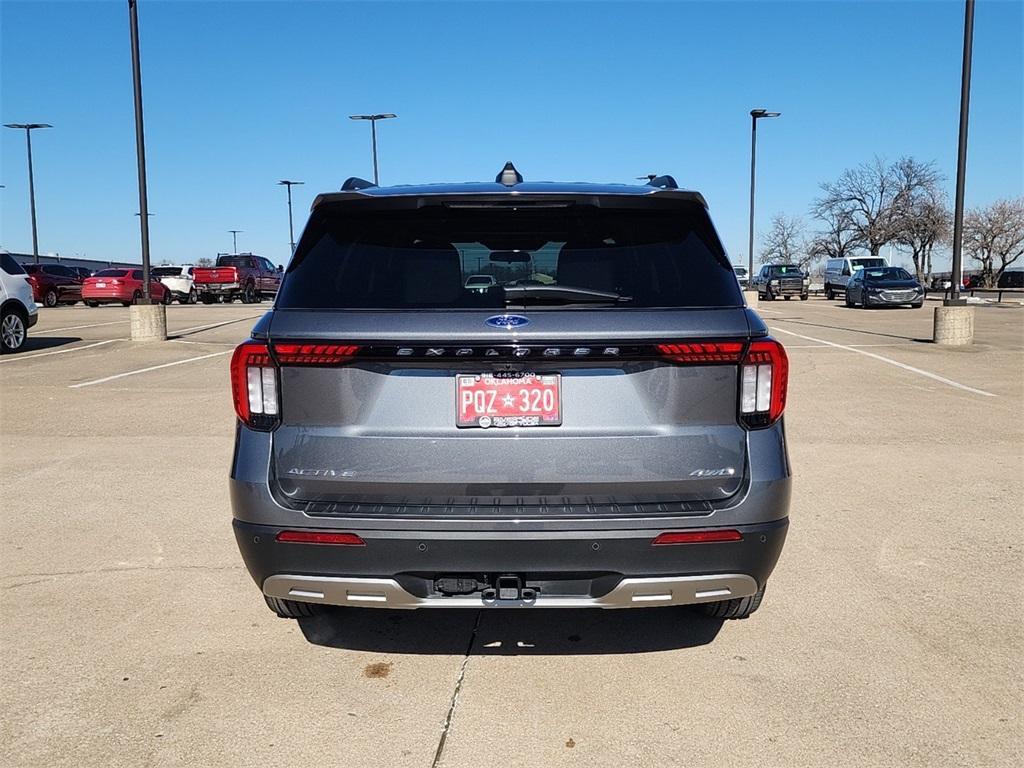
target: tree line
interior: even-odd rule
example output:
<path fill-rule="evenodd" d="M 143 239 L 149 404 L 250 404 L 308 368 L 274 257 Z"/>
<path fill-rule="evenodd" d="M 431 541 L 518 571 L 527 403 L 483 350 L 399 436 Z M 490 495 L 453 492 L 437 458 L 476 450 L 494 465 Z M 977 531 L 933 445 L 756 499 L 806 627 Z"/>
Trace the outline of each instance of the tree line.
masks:
<path fill-rule="evenodd" d="M 812 204 L 809 212 L 816 225 L 809 233 L 803 218 L 776 214 L 762 240 L 760 263 L 796 263 L 806 270 L 820 260 L 866 254 L 878 256 L 883 247 L 890 244 L 909 252 L 917 278 L 926 284 L 931 279 L 934 250 L 952 243 L 952 213 L 943 185 L 945 179 L 932 162 L 924 163 L 908 156 L 891 163 L 877 158 L 845 171 L 834 181 L 820 184 L 821 194 Z M 1005 270 L 1024 255 L 1024 197 L 997 201 L 965 212 L 963 231 L 963 255 L 979 264 L 978 273 L 985 286 L 994 287 Z"/>

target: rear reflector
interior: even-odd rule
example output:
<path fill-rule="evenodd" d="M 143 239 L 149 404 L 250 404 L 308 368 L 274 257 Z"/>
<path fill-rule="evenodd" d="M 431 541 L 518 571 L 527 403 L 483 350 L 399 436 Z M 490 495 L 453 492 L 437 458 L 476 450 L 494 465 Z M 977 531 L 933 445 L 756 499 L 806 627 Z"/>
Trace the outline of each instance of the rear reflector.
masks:
<path fill-rule="evenodd" d="M 740 541 L 743 537 L 739 531 L 731 529 L 717 529 L 713 530 L 686 531 L 680 532 L 667 532 L 660 534 L 652 541 L 652 545 L 667 545 Z"/>
<path fill-rule="evenodd" d="M 302 530 L 286 530 L 278 533 L 275 540 L 282 543 L 296 543 L 346 546 L 365 546 L 365 541 L 356 534 L 350 533 L 325 532 Z"/>

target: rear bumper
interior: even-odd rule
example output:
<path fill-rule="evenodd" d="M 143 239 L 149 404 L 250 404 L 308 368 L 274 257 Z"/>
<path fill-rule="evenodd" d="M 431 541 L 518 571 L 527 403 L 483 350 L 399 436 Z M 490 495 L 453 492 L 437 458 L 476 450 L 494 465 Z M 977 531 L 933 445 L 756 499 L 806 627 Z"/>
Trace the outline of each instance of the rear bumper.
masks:
<path fill-rule="evenodd" d="M 237 283 L 224 283 L 212 284 L 194 283 L 196 290 L 200 293 L 205 293 L 215 295 L 226 295 L 240 290 L 240 285 Z"/>
<path fill-rule="evenodd" d="M 276 534 L 285 528 L 234 521 L 235 537 L 247 567 L 259 587 L 269 596 L 315 603 L 393 608 L 444 607 L 593 607 L 608 608 L 687 604 L 749 596 L 767 581 L 779 557 L 788 529 L 787 517 L 769 523 L 732 527 L 741 532 L 742 540 L 730 542 L 652 546 L 654 535 L 650 530 L 582 530 L 554 532 L 398 531 L 343 529 L 361 536 L 366 546 L 330 546 L 276 542 Z M 435 591 L 435 580 L 444 577 L 470 578 L 491 583 L 505 574 L 514 575 L 535 593 L 534 599 L 487 599 L 483 594 L 443 595 Z"/>

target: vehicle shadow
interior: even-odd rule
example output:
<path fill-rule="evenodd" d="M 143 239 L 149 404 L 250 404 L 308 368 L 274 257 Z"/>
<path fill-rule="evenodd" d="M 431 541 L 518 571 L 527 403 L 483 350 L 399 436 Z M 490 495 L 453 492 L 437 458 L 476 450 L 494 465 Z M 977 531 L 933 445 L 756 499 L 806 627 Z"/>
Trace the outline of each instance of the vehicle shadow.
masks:
<path fill-rule="evenodd" d="M 31 335 L 31 330 L 18 354 L 43 351 L 82 341 L 82 337 L 68 337 L 52 336 L 40 337 Z"/>
<path fill-rule="evenodd" d="M 773 319 L 780 320 L 797 325 L 827 329 L 847 331 L 867 335 L 904 340 L 919 343 L 933 343 L 931 338 L 921 338 L 905 335 L 887 333 L 859 328 L 852 328 L 822 323 L 816 323 L 798 319 L 784 318 Z M 869 312 L 886 311 L 897 311 L 902 307 L 874 307 Z M 842 310 L 865 312 L 861 307 L 849 308 L 842 306 Z"/>
<path fill-rule="evenodd" d="M 571 655 L 643 653 L 696 647 L 710 643 L 717 635 L 723 623 L 683 607 L 615 610 L 589 609 L 543 609 L 527 610 L 505 609 L 425 609 L 416 611 L 333 608 L 322 614 L 298 620 L 303 636 L 312 644 L 331 648 L 389 653 L 461 655 L 470 652 L 476 655 Z"/>

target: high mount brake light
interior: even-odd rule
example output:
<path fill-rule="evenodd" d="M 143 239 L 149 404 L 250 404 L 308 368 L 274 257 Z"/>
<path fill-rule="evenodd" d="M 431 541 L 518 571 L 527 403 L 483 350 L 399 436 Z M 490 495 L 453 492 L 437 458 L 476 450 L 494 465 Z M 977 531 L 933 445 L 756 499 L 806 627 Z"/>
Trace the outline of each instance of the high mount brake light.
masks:
<path fill-rule="evenodd" d="M 270 346 L 263 342 L 247 341 L 237 347 L 233 354 L 230 367 L 231 383 L 234 406 L 238 418 L 251 429 L 269 431 L 278 424 L 280 412 L 279 383 L 278 368 L 297 366 L 327 366 L 345 364 L 361 349 L 356 345 L 321 343 L 276 343 Z"/>
<path fill-rule="evenodd" d="M 788 358 L 782 344 L 772 339 L 752 342 L 740 366 L 740 419 L 749 428 L 763 428 L 776 422 L 781 416 L 785 408 L 788 385 Z"/>

